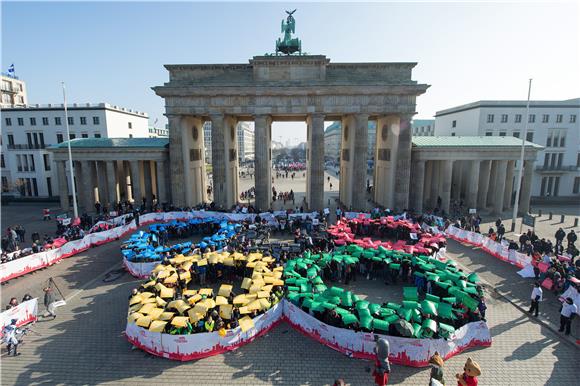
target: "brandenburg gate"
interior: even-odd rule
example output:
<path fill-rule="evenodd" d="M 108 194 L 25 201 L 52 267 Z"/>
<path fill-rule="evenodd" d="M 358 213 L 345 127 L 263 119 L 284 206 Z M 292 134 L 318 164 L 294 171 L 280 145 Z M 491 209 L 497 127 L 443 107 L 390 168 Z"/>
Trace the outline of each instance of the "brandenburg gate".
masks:
<path fill-rule="evenodd" d="M 342 121 L 342 140 L 340 162 L 340 201 L 348 207 L 365 208 L 367 160 L 368 120 L 377 120 L 377 136 L 375 156 L 374 201 L 387 207 L 402 209 L 408 207 L 411 163 L 411 118 L 415 113 L 416 97 L 424 93 L 429 86 L 412 80 L 412 70 L 417 63 L 332 63 L 326 56 L 302 54 L 300 40 L 291 37 L 294 27 L 294 19 L 290 13 L 283 26 L 284 40 L 277 40 L 276 54 L 252 57 L 247 64 L 185 64 L 164 66 L 169 72 L 169 81 L 162 86 L 153 87 L 155 93 L 164 98 L 169 125 L 169 148 L 172 201 L 176 206 L 191 206 L 206 201 L 206 180 L 202 123 L 211 120 L 212 144 L 213 193 L 215 205 L 227 208 L 238 203 L 238 165 L 236 124 L 240 121 L 253 121 L 255 125 L 255 184 L 257 209 L 266 210 L 270 209 L 272 190 L 271 126 L 273 121 L 299 121 L 307 123 L 307 176 L 306 199 L 310 210 L 323 208 L 324 180 L 324 121 Z"/>

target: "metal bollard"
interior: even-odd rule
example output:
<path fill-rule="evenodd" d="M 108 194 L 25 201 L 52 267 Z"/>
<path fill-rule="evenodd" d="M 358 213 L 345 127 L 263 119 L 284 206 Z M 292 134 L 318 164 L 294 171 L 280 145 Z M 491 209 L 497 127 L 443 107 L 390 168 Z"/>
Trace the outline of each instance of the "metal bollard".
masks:
<path fill-rule="evenodd" d="M 561 215 L 561 218 L 560 223 L 564 223 L 565 219 L 565 215 Z"/>
<path fill-rule="evenodd" d="M 537 217 L 541 217 L 542 215 L 542 210 L 540 209 Z"/>
<path fill-rule="evenodd" d="M 549 212 L 549 220 L 552 220 L 553 213 L 551 212 Z"/>
<path fill-rule="evenodd" d="M 577 219 L 576 217 L 574 220 L 574 227 L 578 227 L 579 221 L 578 217 Z"/>

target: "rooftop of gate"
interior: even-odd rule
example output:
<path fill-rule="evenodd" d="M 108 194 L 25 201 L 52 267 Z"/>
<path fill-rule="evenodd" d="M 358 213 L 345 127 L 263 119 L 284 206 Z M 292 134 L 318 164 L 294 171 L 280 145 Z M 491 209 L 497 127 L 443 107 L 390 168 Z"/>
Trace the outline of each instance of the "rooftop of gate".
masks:
<path fill-rule="evenodd" d="M 72 149 L 83 148 L 163 148 L 168 146 L 169 142 L 169 138 L 78 138 L 70 141 L 71 147 Z M 50 146 L 50 148 L 57 149 L 67 148 L 69 140 L 58 144 Z"/>
<path fill-rule="evenodd" d="M 523 141 L 519 138 L 508 136 L 426 136 L 414 136 L 412 139 L 412 143 L 413 147 L 427 148 L 428 147 L 521 147 Z M 540 149 L 544 147 L 534 143 L 526 141 L 524 146 Z"/>

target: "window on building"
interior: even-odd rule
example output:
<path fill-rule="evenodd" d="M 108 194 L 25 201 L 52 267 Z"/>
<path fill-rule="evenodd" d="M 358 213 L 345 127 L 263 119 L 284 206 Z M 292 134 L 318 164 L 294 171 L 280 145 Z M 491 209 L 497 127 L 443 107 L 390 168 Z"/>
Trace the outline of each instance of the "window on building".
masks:
<path fill-rule="evenodd" d="M 545 197 L 546 193 L 547 177 L 543 177 L 541 181 L 541 190 L 540 195 Z"/>
<path fill-rule="evenodd" d="M 28 163 L 28 159 L 27 155 L 22 155 L 22 166 L 23 171 L 28 171 L 29 169 Z"/>
<path fill-rule="evenodd" d="M 485 136 L 492 136 L 493 134 L 493 132 L 487 132 L 486 131 Z"/>
<path fill-rule="evenodd" d="M 100 123 L 100 118 L 97 116 L 93 116 L 93 124 L 95 125 L 99 125 Z"/>
<path fill-rule="evenodd" d="M 514 131 L 512 134 L 512 136 L 516 138 L 520 138 L 520 132 L 518 131 Z"/>
<path fill-rule="evenodd" d="M 494 121 L 494 114 L 488 114 L 487 117 L 487 123 L 493 123 Z"/>
<path fill-rule="evenodd" d="M 31 117 L 30 120 L 30 125 L 32 126 L 36 126 L 36 119 L 35 117 Z"/>
<path fill-rule="evenodd" d="M 570 115 L 570 123 L 575 123 L 576 121 L 576 115 Z"/>
<path fill-rule="evenodd" d="M 0 154 L 0 166 L 1 168 L 5 168 L 5 163 L 4 154 Z"/>
<path fill-rule="evenodd" d="M 574 181 L 573 190 L 572 194 L 576 194 L 580 193 L 580 177 L 575 177 Z"/>
<path fill-rule="evenodd" d="M 552 135 L 550 134 L 548 134 L 546 141 L 546 147 L 551 147 L 552 141 Z"/>
<path fill-rule="evenodd" d="M 44 136 L 43 133 L 38 133 L 39 139 L 40 144 L 41 148 L 45 148 Z"/>
<path fill-rule="evenodd" d="M 81 136 L 83 138 L 88 138 L 88 133 L 82 133 Z"/>
<path fill-rule="evenodd" d="M 7 192 L 9 189 L 8 184 L 8 180 L 6 176 L 2 176 L 1 178 L 2 188 L 2 192 Z"/>
<path fill-rule="evenodd" d="M 32 155 L 29 155 L 30 161 L 29 163 L 30 167 L 30 171 L 35 171 L 35 166 L 34 155 L 30 154 Z"/>
<path fill-rule="evenodd" d="M 55 125 L 60 126 L 61 124 L 61 117 L 55 117 Z"/>
<path fill-rule="evenodd" d="M 544 162 L 543 167 L 546 168 L 549 166 L 550 154 L 551 153 L 545 153 Z"/>
<path fill-rule="evenodd" d="M 80 124 L 82 125 L 86 125 L 86 117 L 80 117 Z"/>
<path fill-rule="evenodd" d="M 559 145 L 559 134 L 558 132 L 554 132 L 553 134 L 553 138 L 552 145 L 554 147 L 558 147 Z"/>
<path fill-rule="evenodd" d="M 94 136 L 94 138 L 101 138 L 101 134 L 99 133 L 95 133 Z"/>
<path fill-rule="evenodd" d="M 8 145 L 10 146 L 14 146 L 14 138 L 13 134 L 8 134 L 7 137 L 8 141 Z"/>
<path fill-rule="evenodd" d="M 526 141 L 531 142 L 533 142 L 534 134 L 533 132 L 528 132 L 526 135 Z"/>
<path fill-rule="evenodd" d="M 36 177 L 31 179 L 32 181 L 33 195 L 36 196 L 38 196 L 38 189 Z"/>
<path fill-rule="evenodd" d="M 565 141 L 566 137 L 565 134 L 562 134 L 561 138 L 560 139 L 560 147 L 565 147 Z"/>
<path fill-rule="evenodd" d="M 24 119 L 22 118 L 17 118 L 17 121 L 19 126 L 23 126 L 24 124 Z"/>
<path fill-rule="evenodd" d="M 453 120 L 452 123 L 452 128 L 455 128 L 456 126 L 456 120 Z"/>
<path fill-rule="evenodd" d="M 50 159 L 49 154 L 43 154 L 43 158 L 44 168 L 45 171 L 50 171 L 51 169 L 50 163 Z"/>
<path fill-rule="evenodd" d="M 501 137 L 505 137 L 506 136 L 506 132 L 504 130 L 503 132 L 499 132 L 499 136 Z"/>
<path fill-rule="evenodd" d="M 68 117 L 68 124 L 70 125 L 74 125 L 74 117 Z"/>
<path fill-rule="evenodd" d="M 26 133 L 28 146 L 29 148 L 33 148 L 32 133 Z"/>
<path fill-rule="evenodd" d="M 132 122 L 128 122 L 128 128 L 131 129 L 132 129 Z"/>
<path fill-rule="evenodd" d="M 550 159 L 550 166 L 551 168 L 555 168 L 556 166 L 557 157 L 557 153 L 552 153 Z"/>
<path fill-rule="evenodd" d="M 457 133 L 453 132 L 452 131 L 451 136 L 456 136 L 456 134 Z"/>
<path fill-rule="evenodd" d="M 507 123 L 508 121 L 508 115 L 506 114 L 502 114 L 501 117 L 501 123 Z"/>
<path fill-rule="evenodd" d="M 580 153 L 578 153 L 577 156 L 577 163 L 576 167 L 580 167 Z"/>
<path fill-rule="evenodd" d="M 548 123 L 549 121 L 549 114 L 543 114 L 542 117 L 542 123 Z"/>
<path fill-rule="evenodd" d="M 557 167 L 560 168 L 562 167 L 563 159 L 563 155 L 564 155 L 563 153 L 559 153 L 557 159 L 558 157 L 557 162 Z"/>
<path fill-rule="evenodd" d="M 23 171 L 22 160 L 22 156 L 20 155 L 16 155 L 17 165 L 17 169 L 19 172 Z"/>
<path fill-rule="evenodd" d="M 521 123 L 522 119 L 522 115 L 520 114 L 516 114 L 515 117 L 515 123 Z"/>
<path fill-rule="evenodd" d="M 560 177 L 554 177 L 554 188 L 552 194 L 553 196 L 557 197 L 559 194 L 559 187 Z"/>
<path fill-rule="evenodd" d="M 57 143 L 62 143 L 64 141 L 63 138 L 63 134 L 61 133 L 57 133 L 56 135 L 57 139 Z"/>
<path fill-rule="evenodd" d="M 42 123 L 44 126 L 48 126 L 49 125 L 49 121 L 48 117 L 42 117 Z"/>
<path fill-rule="evenodd" d="M 563 115 L 561 114 L 557 114 L 556 117 L 556 123 L 562 123 L 563 117 Z"/>
<path fill-rule="evenodd" d="M 48 177 L 46 179 L 47 184 L 48 196 L 51 197 L 53 195 L 52 190 L 51 179 L 52 178 Z"/>
<path fill-rule="evenodd" d="M 6 117 L 5 120 L 6 126 L 12 126 L 12 122 L 11 118 Z"/>
<path fill-rule="evenodd" d="M 129 138 L 133 138 L 133 135 L 131 134 L 129 134 Z"/>
<path fill-rule="evenodd" d="M 72 140 L 76 138 L 76 134 L 72 133 L 70 133 L 69 139 Z"/>

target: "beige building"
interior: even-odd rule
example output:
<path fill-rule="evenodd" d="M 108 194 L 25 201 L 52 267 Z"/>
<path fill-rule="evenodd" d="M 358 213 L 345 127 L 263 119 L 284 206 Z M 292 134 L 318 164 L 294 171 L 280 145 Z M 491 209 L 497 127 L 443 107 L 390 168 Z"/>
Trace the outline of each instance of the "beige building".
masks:
<path fill-rule="evenodd" d="M 6 74 L 2 73 L 1 78 L 1 102 L 0 107 L 5 108 L 9 107 L 26 106 L 28 102 L 25 82 L 14 76 L 10 76 Z"/>

